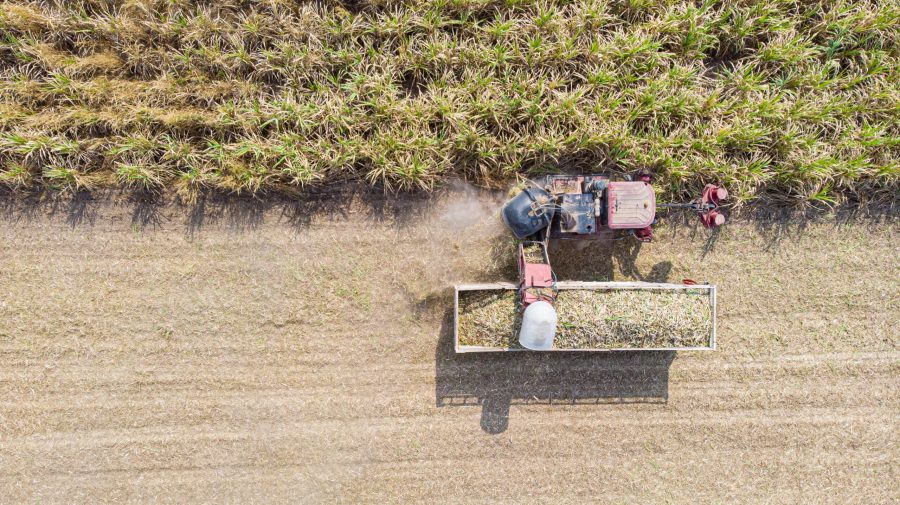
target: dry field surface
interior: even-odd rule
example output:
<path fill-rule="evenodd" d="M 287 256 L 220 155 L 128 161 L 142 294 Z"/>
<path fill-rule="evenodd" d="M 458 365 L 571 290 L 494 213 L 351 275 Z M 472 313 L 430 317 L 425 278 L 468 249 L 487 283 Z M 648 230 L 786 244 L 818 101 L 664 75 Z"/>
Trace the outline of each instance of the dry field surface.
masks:
<path fill-rule="evenodd" d="M 60 204 L 4 201 L 0 221 L 0 503 L 102 502 L 367 503 L 413 502 L 694 503 L 897 503 L 900 499 L 900 331 L 900 242 L 897 223 L 821 218 L 790 226 L 779 220 L 736 220 L 715 237 L 687 223 L 663 227 L 656 242 L 639 248 L 629 243 L 550 252 L 562 278 L 574 278 L 582 260 L 582 279 L 708 280 L 720 285 L 718 350 L 711 353 L 454 356 L 446 314 L 452 283 L 513 279 L 513 252 L 496 219 L 497 196 L 460 191 L 422 200 L 379 199 L 361 190 L 348 205 L 335 198 L 306 203 L 211 202 L 189 210 L 108 199 Z"/>

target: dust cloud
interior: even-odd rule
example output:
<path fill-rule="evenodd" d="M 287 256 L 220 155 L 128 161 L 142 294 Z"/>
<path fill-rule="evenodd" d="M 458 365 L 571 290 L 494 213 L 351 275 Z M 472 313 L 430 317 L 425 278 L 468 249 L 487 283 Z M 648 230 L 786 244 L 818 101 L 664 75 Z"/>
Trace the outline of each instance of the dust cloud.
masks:
<path fill-rule="evenodd" d="M 453 285 L 485 282 L 514 281 L 516 276 L 513 238 L 502 221 L 500 214 L 507 192 L 479 188 L 461 181 L 456 181 L 444 188 L 432 201 L 429 212 L 413 226 L 402 231 L 402 238 L 391 247 L 392 255 L 402 267 L 392 276 L 398 280 L 403 292 L 418 314 L 428 313 L 438 319 L 444 316 L 447 307 L 452 307 Z"/>
<path fill-rule="evenodd" d="M 500 210 L 505 202 L 506 192 L 479 188 L 463 181 L 458 180 L 451 183 L 446 195 L 446 202 L 438 217 L 439 225 L 445 230 L 453 232 L 460 232 L 480 224 L 492 221 L 501 226 Z"/>

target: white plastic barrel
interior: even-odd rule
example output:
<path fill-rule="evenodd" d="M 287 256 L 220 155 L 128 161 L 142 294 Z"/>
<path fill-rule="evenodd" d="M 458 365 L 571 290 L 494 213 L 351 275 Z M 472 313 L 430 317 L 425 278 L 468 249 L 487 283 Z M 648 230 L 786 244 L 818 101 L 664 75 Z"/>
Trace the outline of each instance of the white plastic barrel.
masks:
<path fill-rule="evenodd" d="M 557 320 L 557 316 L 556 311 L 552 304 L 546 301 L 537 301 L 530 304 L 524 311 L 519 338 L 520 344 L 527 349 L 536 350 L 548 350 L 552 348 L 556 330 Z"/>

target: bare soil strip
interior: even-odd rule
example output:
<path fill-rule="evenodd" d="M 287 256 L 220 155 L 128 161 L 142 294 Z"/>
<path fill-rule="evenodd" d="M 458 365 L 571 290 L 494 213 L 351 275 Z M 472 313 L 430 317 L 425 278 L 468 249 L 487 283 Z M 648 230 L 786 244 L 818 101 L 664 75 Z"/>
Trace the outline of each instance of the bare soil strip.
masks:
<path fill-rule="evenodd" d="M 426 502 L 685 503 L 733 502 L 870 504 L 899 502 L 900 336 L 900 243 L 897 224 L 751 221 L 730 223 L 718 236 L 687 225 L 662 227 L 655 243 L 556 248 L 549 252 L 561 279 L 677 281 L 687 277 L 718 284 L 718 350 L 710 353 L 620 353 L 599 356 L 543 355 L 457 356 L 452 353 L 451 284 L 511 280 L 515 274 L 514 251 L 496 218 L 496 199 L 471 192 L 397 206 L 360 196 L 351 204 L 321 202 L 290 207 L 260 204 L 210 205 L 200 211 L 109 202 L 3 209 L 0 231 L 0 502 L 261 502 L 356 503 Z"/>

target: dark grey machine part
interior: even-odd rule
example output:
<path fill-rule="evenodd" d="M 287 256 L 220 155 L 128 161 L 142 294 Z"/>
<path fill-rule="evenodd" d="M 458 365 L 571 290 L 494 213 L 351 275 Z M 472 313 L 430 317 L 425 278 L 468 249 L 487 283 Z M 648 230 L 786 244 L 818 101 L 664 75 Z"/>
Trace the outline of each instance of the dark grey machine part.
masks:
<path fill-rule="evenodd" d="M 597 220 L 594 215 L 594 196 L 591 192 L 581 194 L 569 194 L 561 195 L 560 200 L 560 214 L 559 218 L 560 224 L 560 231 L 564 233 L 590 234 L 596 231 L 597 225 Z"/>
<path fill-rule="evenodd" d="M 551 224 L 555 211 L 555 199 L 545 190 L 538 188 L 527 188 L 513 198 L 503 207 L 502 214 L 503 220 L 517 238 L 521 240 L 533 235 L 545 229 Z"/>

